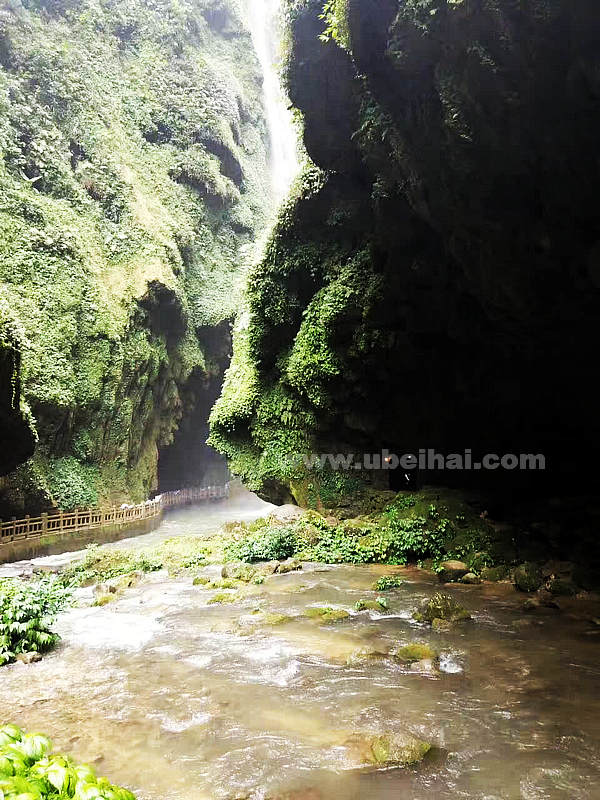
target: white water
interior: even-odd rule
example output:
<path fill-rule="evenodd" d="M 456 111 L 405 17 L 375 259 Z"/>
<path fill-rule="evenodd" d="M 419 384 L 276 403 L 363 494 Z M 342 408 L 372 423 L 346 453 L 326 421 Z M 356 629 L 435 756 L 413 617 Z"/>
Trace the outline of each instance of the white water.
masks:
<path fill-rule="evenodd" d="M 280 35 L 280 10 L 281 0 L 247 0 L 246 4 L 249 28 L 263 75 L 263 88 L 265 108 L 270 140 L 270 160 L 272 191 L 277 205 L 284 199 L 299 168 L 297 138 L 287 100 L 281 87 L 277 70 Z"/>

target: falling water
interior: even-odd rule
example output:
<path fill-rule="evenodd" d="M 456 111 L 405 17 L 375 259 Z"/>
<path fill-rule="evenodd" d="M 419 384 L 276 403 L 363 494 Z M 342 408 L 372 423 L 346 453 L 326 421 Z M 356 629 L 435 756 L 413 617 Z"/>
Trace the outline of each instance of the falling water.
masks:
<path fill-rule="evenodd" d="M 277 204 L 285 197 L 298 170 L 297 138 L 292 119 L 277 73 L 277 65 L 279 46 L 280 8 L 281 0 L 247 0 L 248 21 L 255 49 L 262 69 L 264 100 L 270 140 L 270 158 L 272 189 Z"/>

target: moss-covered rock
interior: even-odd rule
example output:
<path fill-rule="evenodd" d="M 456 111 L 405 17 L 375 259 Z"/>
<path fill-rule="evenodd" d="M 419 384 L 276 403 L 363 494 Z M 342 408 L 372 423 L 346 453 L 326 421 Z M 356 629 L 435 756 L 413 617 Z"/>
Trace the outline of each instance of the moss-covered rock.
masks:
<path fill-rule="evenodd" d="M 305 610 L 304 615 L 309 618 L 320 622 L 324 624 L 330 624 L 339 622 L 348 619 L 350 616 L 349 612 L 343 609 L 336 609 L 329 607 L 310 607 Z"/>
<path fill-rule="evenodd" d="M 521 565 L 514 570 L 513 577 L 514 584 L 518 590 L 525 592 L 533 592 L 541 587 L 543 580 L 543 575 L 540 565 L 528 562 Z"/>
<path fill-rule="evenodd" d="M 434 661 L 439 657 L 436 651 L 427 644 L 419 643 L 414 643 L 401 647 L 393 652 L 394 657 L 404 663 L 409 664 L 425 660 Z"/>
<path fill-rule="evenodd" d="M 437 619 L 451 622 L 452 623 L 466 621 L 471 619 L 471 615 L 469 611 L 458 603 L 453 597 L 447 594 L 437 593 L 430 598 L 423 601 L 419 609 L 415 610 L 413 614 L 414 619 L 420 622 L 427 622 L 431 624 Z"/>
<path fill-rule="evenodd" d="M 389 732 L 377 734 L 355 734 L 346 741 L 345 746 L 349 752 L 351 760 L 356 762 L 357 767 L 407 767 L 420 763 L 431 749 L 431 744 L 406 733 Z"/>

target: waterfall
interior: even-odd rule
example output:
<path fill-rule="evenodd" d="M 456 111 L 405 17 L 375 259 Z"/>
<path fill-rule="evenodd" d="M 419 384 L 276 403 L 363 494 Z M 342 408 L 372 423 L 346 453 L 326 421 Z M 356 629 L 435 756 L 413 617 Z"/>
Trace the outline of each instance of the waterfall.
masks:
<path fill-rule="evenodd" d="M 286 196 L 299 167 L 297 148 L 297 139 L 290 111 L 277 74 L 277 65 L 280 36 L 280 12 L 281 0 L 247 0 L 248 22 L 255 50 L 258 57 L 263 75 L 263 84 L 264 100 L 270 143 L 269 155 L 273 195 L 277 205 Z"/>

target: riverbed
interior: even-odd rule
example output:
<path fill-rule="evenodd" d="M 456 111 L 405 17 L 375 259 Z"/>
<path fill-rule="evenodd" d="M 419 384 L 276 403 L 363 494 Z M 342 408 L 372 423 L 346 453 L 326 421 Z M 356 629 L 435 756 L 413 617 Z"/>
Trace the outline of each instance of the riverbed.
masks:
<path fill-rule="evenodd" d="M 191 576 L 172 578 L 163 572 L 153 573 L 106 607 L 90 607 L 91 589 L 80 590 L 80 605 L 61 615 L 55 629 L 62 635 L 61 645 L 38 664 L 5 666 L 0 672 L 0 716 L 23 727 L 48 732 L 57 748 L 93 765 L 114 782 L 131 788 L 140 800 L 223 800 L 286 797 L 308 800 L 390 800 L 394 798 L 560 799 L 600 798 L 600 717 L 597 703 L 599 628 L 585 613 L 547 609 L 525 614 L 521 597 L 509 583 L 444 588 L 472 612 L 473 620 L 441 634 L 411 619 L 414 606 L 440 589 L 434 575 L 416 568 L 303 564 L 301 570 L 269 577 L 262 585 L 249 585 L 233 603 L 210 604 L 215 592 L 193 585 Z M 434 745 L 425 761 L 414 768 L 356 771 L 344 746 L 349 736 L 407 732 Z M 228 503 L 183 509 L 171 513 L 158 529 L 144 537 L 106 546 L 141 548 L 178 534 L 208 536 L 227 519 L 251 518 L 269 511 L 265 503 L 237 498 Z M 416 671 L 387 655 L 392 647 L 416 642 L 430 644 L 441 656 L 435 674 Z M 377 597 L 372 585 L 380 575 L 394 573 L 405 579 L 401 587 L 385 593 L 388 613 L 355 610 L 357 601 Z M 348 610 L 349 618 L 327 626 L 304 615 L 312 605 Z M 205 575 L 219 575 L 219 566 L 209 566 Z"/>

